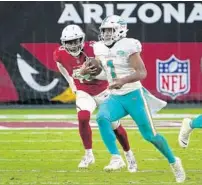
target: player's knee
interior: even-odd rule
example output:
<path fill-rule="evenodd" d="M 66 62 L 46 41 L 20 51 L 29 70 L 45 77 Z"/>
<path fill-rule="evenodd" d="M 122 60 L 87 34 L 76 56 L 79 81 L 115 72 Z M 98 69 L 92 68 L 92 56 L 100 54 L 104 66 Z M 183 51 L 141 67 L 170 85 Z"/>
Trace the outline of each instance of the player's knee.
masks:
<path fill-rule="evenodd" d="M 86 110 L 82 110 L 78 112 L 78 118 L 79 122 L 89 122 L 90 118 L 90 112 Z"/>
<path fill-rule="evenodd" d="M 154 135 L 153 133 L 151 134 L 149 134 L 144 136 L 145 140 L 146 140 L 151 143 L 155 145 L 158 145 L 156 144 L 161 143 L 162 137 L 161 135 L 157 134 Z"/>
<path fill-rule="evenodd" d="M 101 118 L 97 120 L 98 125 L 99 129 L 100 132 L 103 139 L 104 140 L 106 141 L 104 142 L 111 142 L 112 140 L 116 140 L 116 136 L 114 132 L 111 127 L 111 124 L 108 124 L 104 121 L 106 121 L 105 118 Z"/>
<path fill-rule="evenodd" d="M 147 133 L 143 134 L 144 139 L 149 142 L 153 143 L 155 140 L 155 135 L 151 133 Z"/>
<path fill-rule="evenodd" d="M 100 111 L 100 113 L 99 111 L 97 115 L 96 116 L 96 120 L 99 125 L 102 125 L 102 123 L 105 123 L 105 120 L 109 120 L 109 116 L 108 116 L 107 112 Z"/>
<path fill-rule="evenodd" d="M 105 122 L 102 121 L 106 120 L 106 119 L 105 115 L 101 114 L 97 114 L 96 119 L 97 123 L 100 125 Z"/>
<path fill-rule="evenodd" d="M 114 121 L 116 122 L 112 122 L 112 126 L 113 130 L 116 130 L 120 125 L 120 121 Z"/>

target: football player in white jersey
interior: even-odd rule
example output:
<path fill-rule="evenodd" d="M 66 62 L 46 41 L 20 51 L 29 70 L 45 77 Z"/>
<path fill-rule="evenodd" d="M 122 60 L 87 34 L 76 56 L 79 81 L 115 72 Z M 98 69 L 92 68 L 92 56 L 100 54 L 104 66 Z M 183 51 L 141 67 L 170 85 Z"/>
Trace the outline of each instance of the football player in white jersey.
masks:
<path fill-rule="evenodd" d="M 142 85 L 140 81 L 146 78 L 147 72 L 143 61 L 140 55 L 142 49 L 141 44 L 138 40 L 131 38 L 126 38 L 127 30 L 128 32 L 126 21 L 119 16 L 113 15 L 104 19 L 100 27 L 101 37 L 101 41 L 94 44 L 94 50 L 95 56 L 99 59 L 108 79 L 109 85 L 109 89 L 111 89 L 111 95 L 104 103 L 100 105 L 96 120 L 97 120 L 102 138 L 105 144 L 112 156 L 110 163 L 103 169 L 108 170 L 115 170 L 121 168 L 123 165 L 123 160 L 116 145 L 116 139 L 111 126 L 111 122 L 118 120 L 129 114 L 137 125 L 144 139 L 151 143 L 164 155 L 169 162 L 177 182 L 184 182 L 186 177 L 180 158 L 175 157 L 165 138 L 159 134 L 157 132 L 154 126 L 151 114 L 144 94 Z"/>
<path fill-rule="evenodd" d="M 202 128 L 202 115 L 200 115 L 198 116 L 192 120 L 190 118 L 186 118 L 183 120 L 181 128 L 179 133 L 178 140 L 180 146 L 184 148 L 187 148 L 188 146 L 191 133 L 194 130 L 192 129 Z"/>

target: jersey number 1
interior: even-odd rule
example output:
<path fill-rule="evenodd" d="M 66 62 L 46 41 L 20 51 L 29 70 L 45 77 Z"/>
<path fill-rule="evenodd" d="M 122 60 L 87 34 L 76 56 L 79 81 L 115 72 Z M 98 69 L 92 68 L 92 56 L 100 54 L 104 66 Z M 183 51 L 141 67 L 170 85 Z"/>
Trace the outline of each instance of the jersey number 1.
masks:
<path fill-rule="evenodd" d="M 107 66 L 110 67 L 110 70 L 112 78 L 116 78 L 117 77 L 115 72 L 115 68 L 113 64 L 113 61 L 112 60 L 108 60 L 107 62 Z"/>

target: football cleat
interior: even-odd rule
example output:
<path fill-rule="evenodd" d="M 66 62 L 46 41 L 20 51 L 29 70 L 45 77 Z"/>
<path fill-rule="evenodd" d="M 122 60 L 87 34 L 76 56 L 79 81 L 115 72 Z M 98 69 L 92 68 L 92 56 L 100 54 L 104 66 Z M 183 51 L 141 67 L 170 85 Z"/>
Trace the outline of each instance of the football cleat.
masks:
<path fill-rule="evenodd" d="M 186 177 L 185 171 L 184 171 L 180 158 L 176 157 L 175 156 L 176 162 L 172 164 L 170 164 L 171 166 L 171 168 L 173 172 L 176 179 L 176 182 L 181 183 L 185 181 Z"/>
<path fill-rule="evenodd" d="M 88 168 L 90 164 L 91 164 L 95 163 L 95 159 L 93 154 L 87 154 L 84 156 L 83 157 L 78 166 L 78 168 L 82 168 L 80 169 L 84 168 Z"/>
<path fill-rule="evenodd" d="M 119 155 L 113 155 L 110 161 L 109 165 L 105 166 L 104 169 L 106 171 L 113 171 L 118 170 L 126 166 L 126 165 L 121 156 Z"/>
<path fill-rule="evenodd" d="M 182 123 L 180 131 L 178 138 L 179 145 L 184 148 L 188 147 L 189 141 L 190 136 L 192 129 L 190 125 L 191 121 L 191 120 L 192 119 L 186 118 L 182 121 Z"/>
<path fill-rule="evenodd" d="M 132 152 L 132 151 L 128 152 L 124 152 L 125 157 L 127 162 L 127 168 L 129 172 L 134 173 L 132 172 L 137 172 L 137 164 L 133 153 Z"/>

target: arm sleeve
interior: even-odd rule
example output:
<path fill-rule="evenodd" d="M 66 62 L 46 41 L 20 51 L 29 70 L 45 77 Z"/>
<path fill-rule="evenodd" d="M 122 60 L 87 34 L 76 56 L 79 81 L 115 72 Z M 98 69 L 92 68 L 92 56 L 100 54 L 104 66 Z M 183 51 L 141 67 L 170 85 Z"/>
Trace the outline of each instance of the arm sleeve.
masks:
<path fill-rule="evenodd" d="M 100 55 L 100 51 L 99 48 L 100 48 L 99 44 L 100 46 L 99 42 L 97 42 L 93 44 L 93 50 L 95 57 L 101 56 Z"/>
<path fill-rule="evenodd" d="M 58 49 L 54 51 L 53 54 L 53 60 L 56 62 L 60 62 L 60 55 L 58 51 Z"/>
<path fill-rule="evenodd" d="M 128 42 L 128 47 L 129 47 L 128 51 L 129 55 L 131 55 L 135 53 L 141 52 L 142 50 L 142 46 L 139 40 L 133 39 L 131 38 L 129 41 L 131 42 Z"/>
<path fill-rule="evenodd" d="M 58 62 L 56 62 L 58 68 L 60 72 L 67 81 L 69 84 L 69 85 L 73 92 L 77 92 L 75 91 L 77 90 L 72 77 L 71 77 L 67 71 L 63 66 L 61 66 L 63 65 Z"/>

